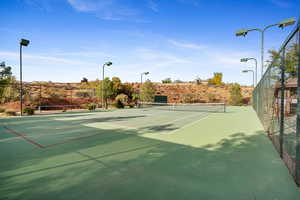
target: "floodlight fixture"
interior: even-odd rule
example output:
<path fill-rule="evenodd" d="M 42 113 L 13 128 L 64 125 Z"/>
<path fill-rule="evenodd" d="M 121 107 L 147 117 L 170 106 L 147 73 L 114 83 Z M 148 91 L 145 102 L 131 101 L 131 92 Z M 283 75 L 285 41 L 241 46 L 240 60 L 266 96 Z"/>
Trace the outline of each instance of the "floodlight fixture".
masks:
<path fill-rule="evenodd" d="M 143 75 L 148 75 L 150 73 L 148 72 L 144 72 L 142 73 L 141 74 L 141 86 L 143 82 Z"/>
<path fill-rule="evenodd" d="M 103 65 L 107 66 L 111 66 L 113 63 L 109 61 L 110 62 L 107 62 Z"/>
<path fill-rule="evenodd" d="M 241 57 L 240 62 L 247 62 L 248 60 L 248 58 L 242 58 Z"/>
<path fill-rule="evenodd" d="M 257 67 L 257 60 L 258 59 L 254 58 L 248 57 L 250 58 L 242 58 L 241 57 L 240 62 L 248 62 L 250 60 L 254 60 L 255 62 L 255 84 L 257 84 L 257 70 L 258 72 Z"/>
<path fill-rule="evenodd" d="M 246 73 L 251 72 L 253 73 L 253 88 L 255 86 L 254 79 L 254 71 L 252 70 L 242 70 L 242 73 Z"/>
<path fill-rule="evenodd" d="M 20 41 L 20 45 L 23 46 L 28 46 L 30 42 L 29 40 L 25 39 L 21 39 Z"/>
<path fill-rule="evenodd" d="M 264 34 L 266 30 L 272 27 L 277 26 L 282 29 L 286 27 L 287 26 L 293 25 L 295 22 L 296 21 L 295 18 L 291 18 L 283 20 L 278 23 L 269 25 L 264 27 L 263 29 L 259 28 L 249 29 L 241 29 L 237 31 L 236 31 L 235 35 L 238 36 L 245 36 L 251 31 L 259 31 L 261 34 L 261 77 L 263 76 L 264 66 Z"/>
<path fill-rule="evenodd" d="M 278 23 L 278 26 L 281 28 L 285 28 L 283 27 L 289 26 L 295 24 L 296 20 L 295 18 L 291 18 L 283 20 L 282 21 Z"/>
<path fill-rule="evenodd" d="M 236 36 L 244 36 L 245 37 L 248 33 L 249 30 L 247 29 L 241 29 L 237 31 L 236 32 Z"/>

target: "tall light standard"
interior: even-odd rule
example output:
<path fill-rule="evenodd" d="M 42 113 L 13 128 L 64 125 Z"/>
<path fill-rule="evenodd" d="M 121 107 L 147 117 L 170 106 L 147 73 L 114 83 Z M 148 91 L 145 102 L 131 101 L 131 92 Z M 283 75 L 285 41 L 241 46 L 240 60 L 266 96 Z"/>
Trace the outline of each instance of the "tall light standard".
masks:
<path fill-rule="evenodd" d="M 253 89 L 254 87 L 254 71 L 252 70 L 244 70 L 241 72 L 245 73 L 252 72 L 253 74 Z"/>
<path fill-rule="evenodd" d="M 103 69 L 102 76 L 103 74 L 102 81 L 102 108 L 104 108 L 104 90 L 105 92 L 104 87 L 104 70 L 105 66 L 111 66 L 112 64 L 112 62 L 108 61 L 110 62 L 105 62 L 103 65 Z"/>
<path fill-rule="evenodd" d="M 149 72 L 144 72 L 142 73 L 141 74 L 141 79 L 140 92 L 140 101 L 141 99 L 141 90 L 143 82 L 143 75 L 145 75 L 145 76 L 149 74 Z"/>
<path fill-rule="evenodd" d="M 254 60 L 255 62 L 255 86 L 257 83 L 257 59 L 255 58 L 243 58 L 239 60 L 242 62 L 246 62 L 250 60 Z"/>
<path fill-rule="evenodd" d="M 141 74 L 141 86 L 143 82 L 143 75 L 148 75 L 150 73 L 148 72 L 144 72 L 142 73 Z"/>
<path fill-rule="evenodd" d="M 30 42 L 30 41 L 25 39 L 21 39 L 20 42 L 20 116 L 22 116 L 23 104 L 23 89 L 22 74 L 22 46 L 28 46 Z"/>
<path fill-rule="evenodd" d="M 296 21 L 295 18 L 288 18 L 290 19 L 283 20 L 278 23 L 269 25 L 265 27 L 262 29 L 258 28 L 250 29 L 241 29 L 237 31 L 236 32 L 236 36 L 245 36 L 251 31 L 259 31 L 261 34 L 261 77 L 263 76 L 264 60 L 264 34 L 266 30 L 274 26 L 278 26 L 279 28 L 283 28 L 290 25 L 293 25 L 295 22 Z"/>

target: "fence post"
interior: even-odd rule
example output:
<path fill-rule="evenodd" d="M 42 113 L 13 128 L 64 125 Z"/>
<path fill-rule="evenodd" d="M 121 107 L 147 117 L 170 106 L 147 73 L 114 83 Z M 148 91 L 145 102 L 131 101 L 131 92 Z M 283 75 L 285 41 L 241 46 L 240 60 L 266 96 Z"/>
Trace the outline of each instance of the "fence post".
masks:
<path fill-rule="evenodd" d="M 300 187 L 300 103 L 300 64 L 300 28 L 298 28 L 298 54 L 299 59 L 298 64 L 298 68 L 297 73 L 298 71 L 297 78 L 297 113 L 296 134 L 296 149 L 295 168 L 296 172 L 295 173 L 296 182 Z"/>
<path fill-rule="evenodd" d="M 285 49 L 283 49 L 281 57 L 281 91 L 280 100 L 281 98 L 280 107 L 280 134 L 279 138 L 280 146 L 280 157 L 283 158 L 283 145 L 284 127 L 284 114 L 285 116 L 284 109 L 284 101 L 285 95 L 284 97 L 285 87 L 285 82 L 284 78 L 285 72 L 285 65 L 284 67 L 285 59 Z"/>

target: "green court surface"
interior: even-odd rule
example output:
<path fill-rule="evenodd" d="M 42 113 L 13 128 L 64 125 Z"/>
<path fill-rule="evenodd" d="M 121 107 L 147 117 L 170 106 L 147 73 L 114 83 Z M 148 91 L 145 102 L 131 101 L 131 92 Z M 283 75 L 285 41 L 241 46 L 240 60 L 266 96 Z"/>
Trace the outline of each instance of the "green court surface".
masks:
<path fill-rule="evenodd" d="M 23 117 L 0 119 L 0 200 L 54 200 L 68 199 L 77 200 L 103 199 L 112 200 L 116 199 L 145 200 L 187 199 L 220 200 L 293 200 L 300 199 L 300 192 L 265 133 L 255 113 L 251 107 L 229 107 L 226 113 L 213 113 L 185 111 L 165 111 L 150 109 L 128 109 L 103 112 L 71 113 L 43 116 Z"/>

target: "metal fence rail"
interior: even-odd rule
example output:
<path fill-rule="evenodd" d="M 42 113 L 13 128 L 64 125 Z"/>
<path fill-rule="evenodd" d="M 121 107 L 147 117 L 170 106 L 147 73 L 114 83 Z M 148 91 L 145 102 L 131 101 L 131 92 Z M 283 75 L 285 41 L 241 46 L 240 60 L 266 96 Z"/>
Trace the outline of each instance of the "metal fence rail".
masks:
<path fill-rule="evenodd" d="M 45 83 L 35 84 L 23 83 L 23 101 L 24 107 L 30 107 L 40 111 L 57 110 L 61 110 L 62 108 L 66 110 L 83 108 L 87 104 L 100 104 L 99 91 L 95 88 L 83 88 L 78 85 L 60 85 L 49 83 Z M 4 84 L 0 85 L 0 108 L 4 108 L 8 110 L 19 111 L 20 109 L 20 86 L 19 82 L 9 84 Z"/>
<path fill-rule="evenodd" d="M 300 55 L 299 51 L 300 39 L 300 22 L 297 26 L 295 29 L 288 37 L 281 47 L 278 55 L 273 58 L 272 62 L 257 85 L 253 92 L 253 106 L 263 126 L 268 133 L 270 138 L 298 185 L 300 185 L 300 104 L 298 103 L 300 100 Z"/>

